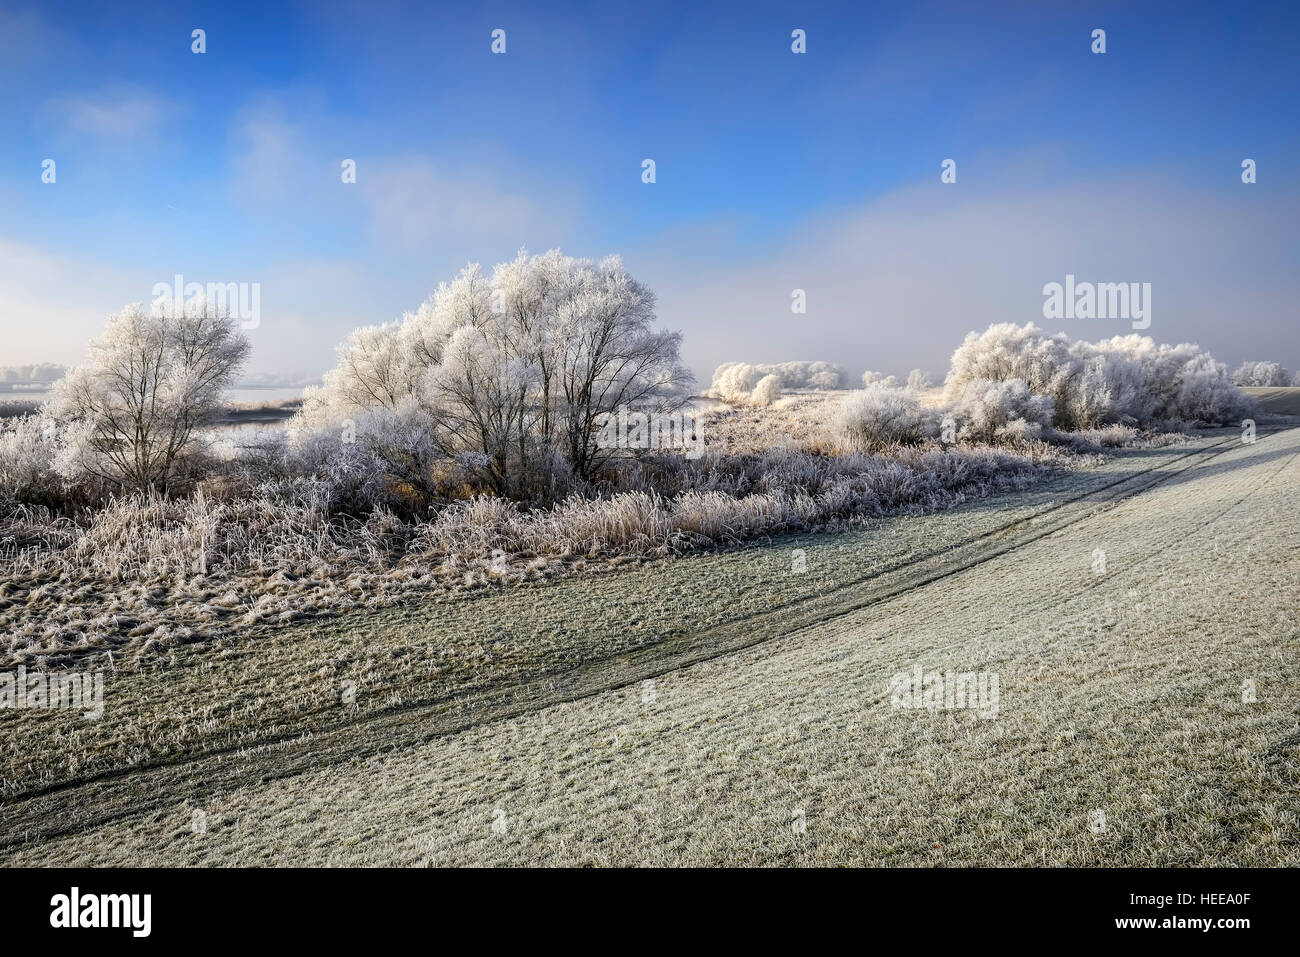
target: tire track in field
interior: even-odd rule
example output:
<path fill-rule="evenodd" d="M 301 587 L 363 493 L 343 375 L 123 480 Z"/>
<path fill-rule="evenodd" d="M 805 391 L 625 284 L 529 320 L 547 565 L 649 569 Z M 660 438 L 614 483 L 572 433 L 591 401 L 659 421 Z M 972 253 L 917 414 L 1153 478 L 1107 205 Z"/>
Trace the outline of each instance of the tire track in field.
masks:
<path fill-rule="evenodd" d="M 0 805 L 0 849 L 72 834 L 126 818 L 164 814 L 183 802 L 293 776 L 328 765 L 409 748 L 481 725 L 638 683 L 826 623 L 957 574 L 1097 516 L 1150 489 L 1185 474 L 1239 445 L 1240 439 L 1234 435 L 1046 507 L 1035 514 L 825 592 L 816 593 L 770 610 L 720 624 L 697 634 L 681 636 L 520 684 L 448 699 L 400 705 L 309 734 L 287 734 L 252 747 L 235 746 L 137 767 L 119 769 L 21 795 Z"/>
<path fill-rule="evenodd" d="M 1203 530 L 1217 523 L 1239 507 L 1262 488 L 1271 484 L 1274 478 L 1295 463 L 1300 454 L 1300 448 L 1266 474 L 1250 484 L 1244 492 L 1210 517 L 1189 528 L 1178 529 L 1135 561 L 1127 561 L 1121 572 L 1127 575 L 1162 557 L 1174 546 L 1183 544 Z M 1090 580 L 1082 587 L 1081 591 L 1090 591 L 1103 585 L 1103 580 Z"/>
<path fill-rule="evenodd" d="M 1278 476 L 1300 459 L 1300 447 L 1264 474 L 1252 479 L 1243 476 L 1228 495 L 1221 496 L 1216 503 L 1218 510 L 1202 521 L 1163 528 L 1160 533 L 1144 537 L 1138 550 L 1104 575 L 1083 577 L 1077 581 L 1075 592 L 1059 603 L 1061 608 L 1073 606 L 1098 590 L 1115 587 L 1117 581 L 1133 577 L 1162 558 L 1174 547 L 1184 545 L 1206 529 L 1221 521 L 1262 489 L 1272 484 Z M 1084 531 L 1086 519 L 1060 527 L 1053 535 Z M 1185 480 L 1192 470 L 1187 468 L 1160 485 L 1175 484 Z M 1135 505 L 1135 497 L 1129 497 L 1113 506 L 1118 510 Z M 940 654 L 961 647 L 962 642 L 951 645 L 936 647 L 933 652 Z M 1087 548 L 1080 548 L 1079 555 L 1087 556 Z M 1093 540 L 1098 542 L 1104 538 L 1104 533 Z M 1078 647 L 1086 647 L 1086 643 L 1081 640 Z M 1245 489 L 1238 494 L 1236 490 L 1239 486 Z M 1033 639 L 1010 639 L 1014 641 Z"/>

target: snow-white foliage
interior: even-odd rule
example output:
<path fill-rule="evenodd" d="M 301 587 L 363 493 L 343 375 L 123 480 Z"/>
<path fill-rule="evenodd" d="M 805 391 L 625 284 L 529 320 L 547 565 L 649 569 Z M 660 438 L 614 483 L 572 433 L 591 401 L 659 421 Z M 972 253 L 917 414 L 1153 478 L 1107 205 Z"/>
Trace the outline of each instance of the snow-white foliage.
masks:
<path fill-rule="evenodd" d="M 1112 423 L 1149 426 L 1178 421 L 1217 423 L 1233 422 L 1253 408 L 1251 400 L 1230 382 L 1226 367 L 1194 344 L 1158 345 L 1150 338 L 1134 334 L 1091 343 L 1070 340 L 1064 333 L 1050 336 L 1031 323 L 1023 327 L 1008 323 L 991 326 L 983 333 L 971 333 L 954 354 L 944 390 L 948 401 L 959 401 L 967 385 L 976 380 L 1022 380 L 1031 393 L 1053 399 L 1055 426 L 1061 429 L 1089 429 Z"/>
<path fill-rule="evenodd" d="M 707 395 L 732 403 L 764 405 L 771 403 L 764 400 L 769 393 L 773 397 L 787 391 L 829 391 L 847 387 L 847 377 L 841 367 L 833 363 L 822 361 L 795 361 L 775 364 L 753 364 L 738 362 L 728 362 L 716 367 Z M 765 396 L 756 396 L 755 391 L 761 381 L 768 377 L 775 377 L 776 393 L 770 393 L 771 386 L 765 387 Z"/>
<path fill-rule="evenodd" d="M 686 400 L 691 377 L 679 360 L 680 335 L 653 329 L 655 294 L 631 277 L 617 255 L 598 261 L 571 258 L 554 249 L 540 256 L 520 255 L 487 273 L 474 263 L 401 321 L 357 330 L 339 350 L 339 365 L 325 375 L 322 387 L 308 390 L 296 425 L 303 428 L 355 428 L 356 440 L 377 453 L 397 477 L 417 485 L 425 481 L 433 462 L 471 451 L 486 457 L 496 490 L 516 492 L 526 476 L 562 457 L 576 474 L 587 478 L 604 465 L 609 453 L 596 446 L 597 418 L 620 407 L 670 411 Z"/>
<path fill-rule="evenodd" d="M 862 376 L 863 386 L 882 385 L 891 388 L 896 388 L 898 385 L 897 378 L 892 375 L 886 375 L 879 372 L 868 370 Z"/>
<path fill-rule="evenodd" d="M 896 388 L 881 382 L 874 382 L 845 396 L 837 405 L 831 425 L 832 434 L 849 450 L 872 451 L 892 445 L 919 443 L 934 427 L 934 416 L 923 408 L 917 396 L 912 390 Z"/>
<path fill-rule="evenodd" d="M 754 404 L 761 407 L 769 406 L 780 397 L 782 390 L 781 380 L 777 375 L 769 374 L 759 380 L 751 395 L 751 399 Z"/>
<path fill-rule="evenodd" d="M 808 390 L 828 391 L 846 388 L 848 384 L 848 377 L 840 366 L 834 363 L 823 361 L 794 361 L 774 364 L 758 364 L 756 367 L 761 376 L 776 375 L 783 391 Z"/>
<path fill-rule="evenodd" d="M 960 399 L 950 410 L 958 426 L 957 438 L 964 441 L 1015 444 L 1041 439 L 1044 428 L 1050 428 L 1053 414 L 1053 402 L 1050 397 L 1031 393 L 1026 383 L 1018 378 L 1001 381 L 978 379 L 967 383 Z"/>
<path fill-rule="evenodd" d="M 1243 416 L 1253 414 L 1256 407 L 1253 400 L 1229 381 L 1224 364 L 1217 362 L 1208 354 L 1201 354 L 1190 360 L 1179 378 L 1179 390 L 1173 418 L 1186 421 L 1230 424 L 1239 422 Z"/>
<path fill-rule="evenodd" d="M 707 394 L 727 402 L 740 405 L 768 406 L 782 394 L 781 378 L 775 374 L 763 374 L 762 367 L 743 363 L 725 363 L 715 371 L 712 384 Z"/>
<path fill-rule="evenodd" d="M 52 420 L 30 415 L 0 423 L 0 500 L 8 499 L 21 502 L 51 501 L 56 499 L 61 482 L 55 468 L 55 461 L 58 449 L 56 424 Z"/>
<path fill-rule="evenodd" d="M 71 482 L 94 477 L 128 490 L 168 490 L 196 449 L 199 429 L 219 415 L 222 398 L 248 355 L 249 345 L 233 320 L 210 309 L 202 297 L 195 297 L 180 312 L 147 311 L 137 303 L 110 317 L 104 335 L 91 344 L 89 365 L 73 369 L 56 385 L 45 412 L 59 422 L 62 447 L 57 468 Z"/>
<path fill-rule="evenodd" d="M 907 388 L 917 392 L 935 387 L 935 382 L 931 374 L 920 369 L 913 369 L 909 374 L 907 378 Z"/>
<path fill-rule="evenodd" d="M 1234 371 L 1231 378 L 1235 385 L 1243 387 L 1286 387 L 1292 383 L 1291 374 L 1277 362 L 1267 361 L 1246 361 Z"/>
<path fill-rule="evenodd" d="M 725 401 L 740 404 L 748 403 L 761 376 L 757 367 L 748 363 L 736 362 L 729 362 L 718 366 L 714 373 L 708 395 Z"/>

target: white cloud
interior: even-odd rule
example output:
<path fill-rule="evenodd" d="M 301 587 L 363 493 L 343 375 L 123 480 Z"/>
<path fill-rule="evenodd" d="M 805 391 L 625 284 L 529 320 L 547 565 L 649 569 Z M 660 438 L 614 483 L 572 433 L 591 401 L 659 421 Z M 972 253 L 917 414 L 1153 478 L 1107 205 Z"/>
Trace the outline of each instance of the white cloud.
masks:
<path fill-rule="evenodd" d="M 477 161 L 469 147 L 445 149 L 455 160 L 427 153 L 405 151 L 384 153 L 370 148 L 371 136 L 358 124 L 315 108 L 308 94 L 289 101 L 276 95 L 262 98 L 239 113 L 232 134 L 232 195 L 251 215 L 303 223 L 326 216 L 334 227 L 342 223 L 363 231 L 371 254 L 382 255 L 386 266 L 403 259 L 423 262 L 425 270 L 449 258 L 461 265 L 475 258 L 508 257 L 523 244 L 543 249 L 570 238 L 579 200 L 567 185 L 542 182 L 523 167 L 495 161 Z M 343 183 L 341 163 L 348 158 L 356 163 L 356 183 Z"/>
<path fill-rule="evenodd" d="M 7 10 L 0 6 L 0 59 L 9 71 L 49 57 L 56 52 L 67 52 L 67 40 L 53 29 L 34 11 Z"/>
<path fill-rule="evenodd" d="M 166 111 L 163 101 L 152 95 L 137 91 L 120 90 L 115 92 L 64 96 L 53 99 L 47 107 L 68 133 L 108 140 L 152 139 L 159 135 Z"/>
<path fill-rule="evenodd" d="M 303 189 L 289 190 L 294 185 L 310 185 L 310 180 L 305 174 L 311 165 L 320 165 L 320 160 L 314 157 L 305 132 L 301 126 L 286 119 L 286 107 L 277 99 L 267 98 L 243 109 L 237 116 L 232 134 L 232 190 L 238 198 L 254 206 L 283 203 Z"/>
<path fill-rule="evenodd" d="M 425 157 L 404 157 L 367 163 L 358 175 L 358 185 L 370 211 L 373 236 L 385 242 L 422 242 L 456 236 L 464 246 L 497 241 L 525 243 L 545 229 L 555 231 L 557 223 L 569 223 L 571 216 L 555 205 L 533 198 L 507 181 L 506 174 L 490 175 L 464 169 L 451 169 Z"/>

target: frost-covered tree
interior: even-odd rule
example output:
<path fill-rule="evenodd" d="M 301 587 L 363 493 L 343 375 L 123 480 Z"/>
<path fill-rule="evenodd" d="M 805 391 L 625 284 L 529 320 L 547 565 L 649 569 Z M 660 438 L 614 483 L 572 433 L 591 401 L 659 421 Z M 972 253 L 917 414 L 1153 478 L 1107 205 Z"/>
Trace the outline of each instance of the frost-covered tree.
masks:
<path fill-rule="evenodd" d="M 824 361 L 793 361 L 775 364 L 759 364 L 755 367 L 761 376 L 776 375 L 782 391 L 799 390 L 825 391 L 846 388 L 849 383 L 844 370 L 837 364 Z"/>
<path fill-rule="evenodd" d="M 991 326 L 983 333 L 970 333 L 953 355 L 945 387 L 946 399 L 960 400 L 967 383 L 977 380 L 1002 381 L 1019 378 L 1033 394 L 1050 395 L 1061 405 L 1071 379 L 1082 373 L 1082 358 L 1071 355 L 1068 338 L 1062 334 L 1048 336 L 1031 323 L 1023 327 L 1008 323 Z"/>
<path fill-rule="evenodd" d="M 576 261 L 556 312 L 556 322 L 545 349 L 558 382 L 559 392 L 549 396 L 549 407 L 564 440 L 561 449 L 579 476 L 588 477 L 605 464 L 610 452 L 597 447 L 598 421 L 603 414 L 622 408 L 663 412 L 677 411 L 687 401 L 694 378 L 680 361 L 681 333 L 653 329 L 655 298 L 653 292 L 630 276 L 619 257 L 612 256 L 595 263 Z"/>
<path fill-rule="evenodd" d="M 728 362 L 716 367 L 708 394 L 724 401 L 736 403 L 743 403 L 748 401 L 760 378 L 760 373 L 756 366 L 741 362 Z"/>
<path fill-rule="evenodd" d="M 864 387 L 869 387 L 875 385 L 880 385 L 890 388 L 897 388 L 898 384 L 895 376 L 869 370 L 863 373 L 862 380 Z"/>
<path fill-rule="evenodd" d="M 1252 362 L 1246 361 L 1234 371 L 1231 378 L 1235 385 L 1243 387 L 1284 387 L 1291 384 L 1291 374 L 1277 362 L 1267 361 Z"/>
<path fill-rule="evenodd" d="M 725 362 L 716 368 L 707 395 L 729 402 L 767 404 L 753 392 L 765 377 L 775 377 L 778 393 L 795 390 L 826 391 L 846 388 L 849 382 L 843 369 L 836 364 L 823 361 L 793 361 L 774 364 L 751 364 L 739 362 Z M 764 387 L 764 397 L 770 392 L 771 387 Z"/>
<path fill-rule="evenodd" d="M 105 334 L 91 344 L 89 364 L 72 370 L 57 384 L 44 411 L 58 422 L 65 442 L 58 470 L 72 480 L 92 475 L 128 491 L 168 490 L 195 449 L 199 429 L 218 415 L 223 393 L 232 383 L 249 353 L 249 344 L 229 316 L 218 315 L 199 297 L 176 311 L 131 305 L 109 318 Z"/>
<path fill-rule="evenodd" d="M 932 388 L 934 385 L 933 377 L 928 373 L 920 369 L 913 369 L 909 374 L 907 380 L 907 388 L 916 391 L 920 391 Z"/>
<path fill-rule="evenodd" d="M 621 408 L 664 411 L 678 408 L 688 397 L 691 378 L 680 362 L 680 335 L 654 329 L 654 293 L 630 276 L 618 256 L 596 261 L 568 257 L 557 249 L 537 257 L 524 253 L 487 273 L 474 263 L 439 288 L 424 305 L 398 322 L 357 331 L 339 350 L 339 365 L 326 374 L 322 388 L 308 391 L 299 424 L 323 428 L 352 420 L 358 440 L 382 451 L 375 427 L 399 414 L 407 431 L 421 422 L 426 434 L 415 456 L 383 456 L 402 479 L 420 485 L 436 459 L 472 452 L 489 463 L 489 481 L 499 493 L 516 492 L 530 474 L 547 469 L 560 458 L 580 477 L 592 478 L 613 452 L 597 447 L 599 416 Z M 388 418 L 361 415 L 377 409 L 388 409 Z"/>
<path fill-rule="evenodd" d="M 52 383 L 63 377 L 67 370 L 64 366 L 49 363 L 39 363 L 30 365 L 10 366 L 0 366 L 0 384 L 15 383 Z"/>
<path fill-rule="evenodd" d="M 971 333 L 955 352 L 945 386 L 945 397 L 951 402 L 961 399 L 968 384 L 980 380 L 1003 381 L 1018 379 L 1034 394 L 1052 398 L 1055 426 L 1062 429 L 1092 428 L 1111 423 L 1150 425 L 1173 420 L 1219 423 L 1232 421 L 1251 410 L 1251 401 L 1231 383 L 1225 366 L 1193 344 L 1157 345 L 1151 338 L 1137 335 L 1119 336 L 1095 344 L 1071 340 L 1063 334 L 1049 335 L 1033 325 L 999 324 L 981 333 Z"/>

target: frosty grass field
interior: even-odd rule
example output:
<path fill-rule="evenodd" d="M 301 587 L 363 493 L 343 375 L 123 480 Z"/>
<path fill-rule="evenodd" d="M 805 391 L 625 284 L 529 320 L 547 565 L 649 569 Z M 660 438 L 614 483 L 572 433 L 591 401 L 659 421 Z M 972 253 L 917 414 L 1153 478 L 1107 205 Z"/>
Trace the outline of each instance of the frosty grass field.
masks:
<path fill-rule="evenodd" d="M 399 322 L 357 329 L 338 350 L 339 364 L 292 406 L 229 407 L 226 394 L 250 348 L 234 323 L 197 301 L 176 312 L 130 306 L 111 317 L 88 365 L 66 371 L 43 406 L 0 422 L 0 854 L 14 864 L 751 864 L 1296 864 L 1295 817 L 1295 464 L 1300 445 L 1289 373 L 1275 362 L 1247 362 L 1234 374 L 1198 346 L 1129 335 L 1091 342 L 1005 322 L 965 336 L 945 376 L 862 374 L 860 388 L 833 362 L 723 363 L 699 397 L 679 356 L 680 335 L 654 328 L 654 296 L 614 257 L 580 261 L 555 250 L 482 270 L 473 264 Z"/>
<path fill-rule="evenodd" d="M 1275 416 L 1248 445 L 1238 429 L 1211 430 L 1169 445 L 1111 450 L 1100 460 L 936 513 L 883 516 L 840 531 L 779 536 L 725 551 L 598 562 L 584 574 L 500 588 L 444 592 L 382 608 L 229 635 L 124 659 L 106 671 L 108 708 L 98 723 L 64 712 L 12 712 L 6 716 L 0 849 L 10 864 L 503 864 L 1300 865 L 1297 841 L 1297 623 L 1300 429 Z M 893 708 L 890 679 L 917 667 L 998 675 L 997 719 L 969 710 Z"/>

